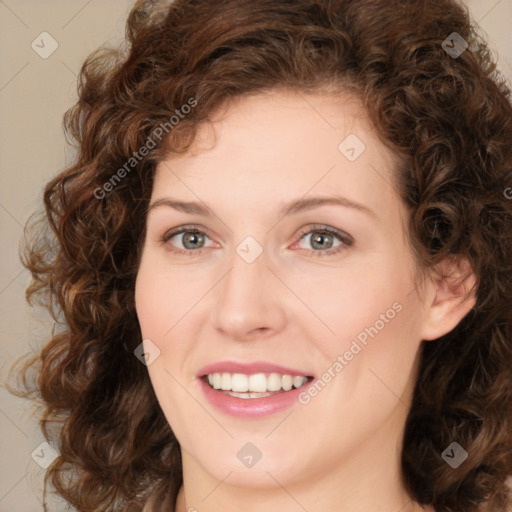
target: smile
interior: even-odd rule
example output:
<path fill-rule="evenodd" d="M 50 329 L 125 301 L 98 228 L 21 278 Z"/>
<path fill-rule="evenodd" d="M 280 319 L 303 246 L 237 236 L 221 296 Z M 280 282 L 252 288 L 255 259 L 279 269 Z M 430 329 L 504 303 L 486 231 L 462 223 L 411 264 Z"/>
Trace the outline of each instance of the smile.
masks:
<path fill-rule="evenodd" d="M 227 395 L 244 399 L 249 399 L 262 398 L 285 392 L 302 387 L 310 380 L 310 378 L 298 375 L 281 374 L 275 372 L 267 374 L 265 373 L 256 373 L 248 375 L 241 373 L 215 372 L 204 376 L 205 381 L 213 389 Z"/>
<path fill-rule="evenodd" d="M 251 419 L 271 415 L 291 407 L 298 401 L 298 397 L 314 380 L 314 376 L 296 368 L 289 368 L 264 361 L 245 363 L 230 361 L 224 361 L 211 364 L 202 368 L 196 375 L 206 401 L 216 410 L 227 415 Z"/>

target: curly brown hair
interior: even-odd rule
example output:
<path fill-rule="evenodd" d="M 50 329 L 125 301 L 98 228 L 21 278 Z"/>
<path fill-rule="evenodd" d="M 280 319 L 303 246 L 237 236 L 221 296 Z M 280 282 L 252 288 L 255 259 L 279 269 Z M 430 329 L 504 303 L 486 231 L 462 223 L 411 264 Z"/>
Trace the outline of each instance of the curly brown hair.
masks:
<path fill-rule="evenodd" d="M 48 183 L 44 192 L 45 213 L 27 223 L 22 261 L 33 277 L 26 299 L 46 304 L 61 329 L 21 368 L 23 394 L 43 403 L 42 431 L 61 451 L 45 475 L 45 492 L 50 481 L 59 495 L 80 511 L 154 511 L 173 508 L 182 479 L 179 445 L 157 402 L 146 369 L 133 354 L 142 339 L 134 304 L 134 286 L 145 233 L 145 220 L 156 164 L 171 154 L 187 151 L 199 127 L 232 98 L 284 87 L 302 92 L 350 90 L 360 97 L 380 138 L 404 163 L 395 170 L 401 197 L 409 209 L 410 248 L 423 269 L 432 269 L 447 256 L 467 258 L 477 279 L 477 303 L 457 327 L 437 341 L 423 342 L 418 378 L 404 436 L 401 462 L 403 482 L 412 499 L 439 512 L 505 511 L 511 502 L 506 481 L 512 470 L 512 202 L 505 192 L 512 184 L 512 94 L 467 9 L 454 0 L 216 0 L 138 1 L 128 16 L 125 48 L 96 50 L 84 63 L 79 77 L 79 102 L 65 114 L 65 129 L 79 149 L 75 163 Z M 454 471 L 440 455 L 455 438 L 470 453 L 467 461 Z M 190 111 L 155 145 L 147 142 L 186 103 Z M 470 46 L 459 56 L 449 55 L 443 42 L 456 31 Z M 29 374 L 37 376 L 37 383 L 29 384 Z M 138 158 L 141 147 L 146 147 L 145 156 Z"/>

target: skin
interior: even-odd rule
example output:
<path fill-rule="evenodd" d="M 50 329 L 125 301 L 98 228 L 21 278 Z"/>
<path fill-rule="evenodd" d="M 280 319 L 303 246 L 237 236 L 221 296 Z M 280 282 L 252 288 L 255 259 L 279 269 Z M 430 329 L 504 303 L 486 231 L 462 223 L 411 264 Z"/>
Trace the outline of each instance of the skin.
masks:
<path fill-rule="evenodd" d="M 304 94 L 278 90 L 233 101 L 208 124 L 202 125 L 192 149 L 158 164 L 150 204 L 164 197 L 207 204 L 214 213 L 211 217 L 181 212 L 169 206 L 151 207 L 136 286 L 136 306 L 143 338 L 152 340 L 161 354 L 147 367 L 158 401 L 181 446 L 184 484 L 177 499 L 176 511 L 279 510 L 400 512 L 426 510 L 408 498 L 399 480 L 401 440 L 416 377 L 419 350 L 422 340 L 432 340 L 452 330 L 474 304 L 474 279 L 464 262 L 443 261 L 441 271 L 453 272 L 451 278 L 428 277 L 419 293 L 415 288 L 417 268 L 407 240 L 405 208 L 392 183 L 395 157 L 377 138 L 361 105 L 347 94 Z M 250 362 L 258 359 L 301 369 L 319 378 L 347 350 L 357 335 L 375 323 L 396 302 L 403 307 L 306 406 L 299 403 L 282 412 L 259 419 L 236 418 L 216 411 L 204 398 L 195 375 L 202 366 L 222 360 Z M 279 206 L 301 197 L 341 195 L 370 209 L 373 214 L 351 208 L 326 204 L 283 217 L 278 214 Z M 186 245 L 194 254 L 181 254 L 187 242 L 180 234 L 163 243 L 161 237 L 172 228 L 194 223 L 207 235 Z M 315 224 L 337 229 L 352 237 L 353 245 L 346 245 L 334 236 L 315 247 L 310 236 Z M 249 235 L 260 244 L 263 253 L 250 265 L 236 253 L 237 246 Z M 337 149 L 338 145 L 350 134 L 355 134 L 367 148 L 352 162 Z M 260 462 L 247 469 L 235 455 L 249 441 L 263 454 Z M 315 253 L 341 247 L 340 253 L 319 256 Z"/>

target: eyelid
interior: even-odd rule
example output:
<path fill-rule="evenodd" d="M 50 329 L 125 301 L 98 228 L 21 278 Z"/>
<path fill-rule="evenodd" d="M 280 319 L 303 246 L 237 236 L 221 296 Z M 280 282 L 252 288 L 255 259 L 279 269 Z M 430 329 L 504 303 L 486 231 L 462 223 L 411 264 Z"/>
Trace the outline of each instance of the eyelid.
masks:
<path fill-rule="evenodd" d="M 336 256 L 345 251 L 354 244 L 354 239 L 347 233 L 331 226 L 316 224 L 310 224 L 301 229 L 298 234 L 298 241 L 294 243 L 292 247 L 298 244 L 305 235 L 315 231 L 327 233 L 337 238 L 342 242 L 338 246 L 328 249 L 323 250 L 307 249 L 302 249 L 303 253 L 305 251 L 308 256 L 323 257 Z"/>
<path fill-rule="evenodd" d="M 168 245 L 169 240 L 175 236 L 191 231 L 196 232 L 203 234 L 211 240 L 213 239 L 209 234 L 209 230 L 208 230 L 202 226 L 194 224 L 186 224 L 188 225 L 183 225 L 167 230 L 160 238 L 160 245 Z M 199 254 L 207 247 L 203 247 L 198 249 L 184 249 L 174 248 L 170 249 L 171 252 L 185 255 L 190 254 Z"/>
<path fill-rule="evenodd" d="M 182 225 L 168 230 L 161 236 L 162 241 L 166 241 L 178 234 L 189 231 L 195 231 L 203 233 L 210 238 L 208 230 L 202 226 L 193 224 Z"/>
<path fill-rule="evenodd" d="M 322 231 L 337 236 L 342 241 L 347 244 L 353 244 L 354 242 L 353 238 L 347 233 L 341 230 L 332 227 L 327 225 L 317 224 L 313 224 L 306 226 L 299 231 L 298 235 L 301 239 L 303 235 L 304 235 L 313 231 Z"/>

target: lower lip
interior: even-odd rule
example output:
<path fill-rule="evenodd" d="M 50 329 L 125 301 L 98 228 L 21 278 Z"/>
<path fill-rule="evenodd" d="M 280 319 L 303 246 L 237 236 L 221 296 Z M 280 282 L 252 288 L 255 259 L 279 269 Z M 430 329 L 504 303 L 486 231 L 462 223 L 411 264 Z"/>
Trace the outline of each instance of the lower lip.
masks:
<path fill-rule="evenodd" d="M 203 379 L 199 379 L 204 395 L 211 405 L 221 412 L 232 416 L 239 417 L 254 418 L 268 416 L 284 410 L 290 407 L 298 400 L 298 396 L 307 388 L 309 383 L 298 388 L 292 390 L 261 398 L 250 398 L 246 399 L 231 396 L 215 390 L 208 385 Z"/>

